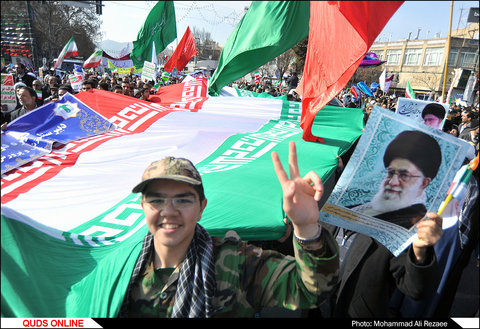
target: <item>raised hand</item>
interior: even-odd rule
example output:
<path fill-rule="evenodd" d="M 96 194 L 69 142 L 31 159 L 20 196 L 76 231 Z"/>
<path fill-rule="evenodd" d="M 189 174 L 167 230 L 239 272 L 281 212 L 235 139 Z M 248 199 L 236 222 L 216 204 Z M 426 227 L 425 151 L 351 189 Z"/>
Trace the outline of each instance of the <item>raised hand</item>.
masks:
<path fill-rule="evenodd" d="M 320 177 L 313 171 L 308 172 L 303 178 L 300 175 L 297 159 L 296 147 L 294 142 L 290 142 L 289 147 L 289 165 L 290 179 L 285 171 L 277 153 L 272 151 L 272 159 L 275 170 L 283 191 L 283 208 L 293 225 L 296 235 L 301 238 L 307 239 L 314 236 L 318 233 L 319 226 L 318 222 L 319 214 L 318 202 L 323 194 L 323 185 Z"/>

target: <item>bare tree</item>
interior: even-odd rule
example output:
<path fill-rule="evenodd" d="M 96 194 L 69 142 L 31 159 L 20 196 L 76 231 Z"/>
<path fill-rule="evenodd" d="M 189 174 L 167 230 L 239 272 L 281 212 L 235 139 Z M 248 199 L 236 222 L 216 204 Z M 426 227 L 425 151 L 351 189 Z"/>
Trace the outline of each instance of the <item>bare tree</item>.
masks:
<path fill-rule="evenodd" d="M 193 25 L 192 29 L 192 33 L 194 37 L 197 49 L 198 57 L 202 59 L 207 59 L 218 60 L 220 56 L 221 50 L 218 45 L 218 43 L 213 40 L 211 36 L 211 33 L 207 31 L 203 28 L 201 30 Z"/>
<path fill-rule="evenodd" d="M 45 57 L 49 62 L 57 57 L 59 53 L 71 37 L 74 37 L 76 43 L 81 57 L 88 58 L 95 49 L 95 42 L 100 40 L 100 26 L 101 24 L 100 17 L 96 14 L 94 6 L 87 8 L 82 8 L 66 5 L 59 1 L 28 1 L 31 12 L 32 35 L 35 41 L 35 50 L 39 58 Z M 1 11 L 3 20 L 4 15 L 16 15 L 22 17 L 27 17 L 28 13 L 26 7 L 27 1 L 2 1 Z"/>
<path fill-rule="evenodd" d="M 421 74 L 416 74 L 412 76 L 412 83 L 414 83 L 427 88 L 430 92 L 435 91 L 437 90 L 441 80 L 442 75 L 431 73 L 425 73 Z"/>
<path fill-rule="evenodd" d="M 295 57 L 296 72 L 300 75 L 302 75 L 304 68 L 308 46 L 308 36 L 302 40 L 293 47 L 292 48 L 295 54 L 296 58 Z"/>
<path fill-rule="evenodd" d="M 99 41 L 100 35 L 100 21 L 93 8 L 80 8 L 66 5 L 62 5 L 57 2 L 45 1 L 32 7 L 34 14 L 33 25 L 34 33 L 36 37 L 38 51 L 40 56 L 52 59 L 56 57 L 61 49 L 71 37 L 74 37 L 76 43 L 81 57 L 88 58 L 95 49 L 95 41 Z"/>
<path fill-rule="evenodd" d="M 280 78 L 281 81 L 283 78 L 284 73 L 287 72 L 290 66 L 295 63 L 296 59 L 297 58 L 294 49 L 290 49 L 285 52 L 277 57 L 275 60 L 275 64 L 279 74 Z"/>

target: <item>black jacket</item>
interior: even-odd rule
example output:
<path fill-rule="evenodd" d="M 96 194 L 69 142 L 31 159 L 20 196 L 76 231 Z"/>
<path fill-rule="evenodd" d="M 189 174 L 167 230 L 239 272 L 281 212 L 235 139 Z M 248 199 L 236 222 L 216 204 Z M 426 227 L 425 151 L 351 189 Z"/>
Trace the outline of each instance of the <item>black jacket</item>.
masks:
<path fill-rule="evenodd" d="M 340 274 L 340 278 L 335 295 L 336 299 L 333 311 L 333 317 L 347 317 L 360 318 L 371 317 L 380 318 L 401 316 L 397 310 L 392 309 L 388 306 L 396 287 L 406 295 L 414 299 L 424 298 L 433 294 L 439 281 L 438 266 L 433 247 L 429 247 L 426 260 L 423 265 L 417 265 L 413 250 L 411 246 L 397 257 L 393 256 L 385 247 L 374 239 L 357 233 L 355 239 L 350 246 L 346 255 Z M 410 227 L 414 224 L 410 221 L 415 217 L 423 217 L 427 211 L 423 205 L 416 205 L 400 210 L 380 215 L 375 217 L 393 222 L 404 227 Z"/>
<path fill-rule="evenodd" d="M 20 82 L 21 82 L 25 83 L 28 87 L 32 88 L 33 84 L 33 81 L 37 79 L 36 78 L 26 72 L 25 73 L 22 77 L 15 76 L 15 83 Z"/>

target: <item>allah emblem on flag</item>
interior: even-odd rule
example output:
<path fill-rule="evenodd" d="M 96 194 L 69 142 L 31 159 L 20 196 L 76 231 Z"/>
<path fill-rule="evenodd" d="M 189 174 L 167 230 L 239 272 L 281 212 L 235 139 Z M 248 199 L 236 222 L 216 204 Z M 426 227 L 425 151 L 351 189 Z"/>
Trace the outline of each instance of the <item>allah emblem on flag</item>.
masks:
<path fill-rule="evenodd" d="M 72 117 L 76 117 L 76 116 L 80 110 L 76 103 L 67 102 L 63 104 L 57 104 L 54 109 L 55 115 L 63 117 L 66 120 Z"/>

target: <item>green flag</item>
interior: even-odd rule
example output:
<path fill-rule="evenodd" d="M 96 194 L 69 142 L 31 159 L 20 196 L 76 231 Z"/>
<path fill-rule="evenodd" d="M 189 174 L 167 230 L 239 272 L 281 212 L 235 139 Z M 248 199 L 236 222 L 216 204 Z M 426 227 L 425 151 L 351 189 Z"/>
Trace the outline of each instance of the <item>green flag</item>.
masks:
<path fill-rule="evenodd" d="M 136 68 L 143 68 L 144 61 L 150 61 L 152 54 L 152 46 L 154 41 L 157 55 L 167 47 L 177 36 L 176 29 L 175 11 L 173 1 L 159 1 L 152 9 L 148 15 L 145 22 L 141 28 L 137 36 L 137 40 L 133 42 L 133 48 L 130 56 Z"/>
<path fill-rule="evenodd" d="M 310 13 L 310 1 L 253 1 L 247 12 L 229 37 L 221 53 L 218 66 L 210 81 L 208 91 L 210 95 L 217 95 L 223 87 L 275 58 L 283 53 L 308 36 L 308 28 Z"/>

